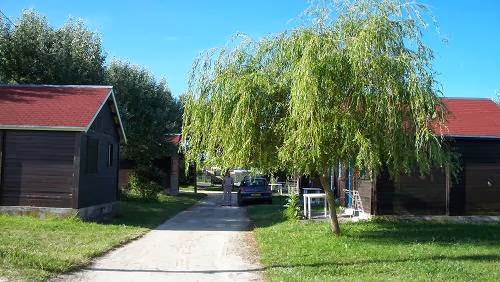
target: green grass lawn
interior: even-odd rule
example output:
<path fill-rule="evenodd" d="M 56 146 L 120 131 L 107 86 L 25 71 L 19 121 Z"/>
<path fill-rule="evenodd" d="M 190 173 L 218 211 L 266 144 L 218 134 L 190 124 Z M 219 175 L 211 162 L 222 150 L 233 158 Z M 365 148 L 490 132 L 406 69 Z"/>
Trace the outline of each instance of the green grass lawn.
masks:
<path fill-rule="evenodd" d="M 272 281 L 294 281 L 311 280 L 318 281 L 341 280 L 389 280 L 393 281 L 406 280 L 463 280 L 500 281 L 500 224 L 492 225 L 479 225 L 397 222 L 374 220 L 369 222 L 341 224 L 342 235 L 339 239 L 332 236 L 327 222 L 285 222 L 281 215 L 283 198 L 275 198 L 274 205 L 260 205 L 248 207 L 249 213 L 255 225 L 254 233 L 261 253 L 261 261 L 265 267 L 268 279 Z"/>
<path fill-rule="evenodd" d="M 18 280 L 45 280 L 58 274 L 78 268 L 90 262 L 91 259 L 109 250 L 141 235 L 158 225 L 168 218 L 196 203 L 204 194 L 197 194 L 182 193 L 176 197 L 161 195 L 158 201 L 143 201 L 135 199 L 126 199 L 120 202 L 120 208 L 116 217 L 111 222 L 103 224 L 86 222 L 76 219 L 57 219 L 53 218 L 41 220 L 33 217 L 0 215 L 0 277 Z"/>

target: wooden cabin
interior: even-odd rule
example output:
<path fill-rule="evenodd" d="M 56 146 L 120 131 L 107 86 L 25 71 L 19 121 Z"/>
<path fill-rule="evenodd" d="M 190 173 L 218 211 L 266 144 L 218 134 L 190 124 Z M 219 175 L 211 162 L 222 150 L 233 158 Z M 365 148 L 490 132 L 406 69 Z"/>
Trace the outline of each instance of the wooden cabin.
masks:
<path fill-rule="evenodd" d="M 444 135 L 446 139 L 460 156 L 460 172 L 455 180 L 446 168 L 435 168 L 430 175 L 422 176 L 416 172 L 410 175 L 402 175 L 391 177 L 386 171 L 378 172 L 376 177 L 364 176 L 357 173 L 350 174 L 344 171 L 338 179 L 341 202 L 348 204 L 353 202 L 349 197 L 351 193 L 345 193 L 344 189 L 357 190 L 363 203 L 363 209 L 366 213 L 378 215 L 479 215 L 500 214 L 500 110 L 493 100 L 488 99 L 466 98 L 444 98 L 444 102 L 451 113 L 447 122 L 447 130 L 439 133 Z"/>
<path fill-rule="evenodd" d="M 112 86 L 12 85 L 2 85 L 0 92 L 0 212 L 15 214 L 35 214 L 41 216 L 48 214 L 63 215 L 76 214 L 83 218 L 95 218 L 111 212 L 117 200 L 120 141 L 126 142 L 126 137 L 114 94 Z"/>

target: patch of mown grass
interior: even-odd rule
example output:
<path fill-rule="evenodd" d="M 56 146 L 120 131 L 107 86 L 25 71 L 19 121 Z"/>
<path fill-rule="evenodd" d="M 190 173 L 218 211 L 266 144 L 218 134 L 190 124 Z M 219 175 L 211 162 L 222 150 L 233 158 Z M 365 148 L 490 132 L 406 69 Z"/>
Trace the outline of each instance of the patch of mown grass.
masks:
<path fill-rule="evenodd" d="M 223 192 L 222 185 L 212 185 L 208 186 L 197 186 L 198 192 L 202 192 L 201 193 L 206 191 L 211 192 Z M 185 185 L 180 187 L 180 191 L 185 192 L 194 192 L 194 186 L 192 185 Z M 238 186 L 234 186 L 232 190 L 233 192 L 237 192 L 239 188 Z"/>
<path fill-rule="evenodd" d="M 158 225 L 168 218 L 196 203 L 196 202 L 205 195 L 181 193 L 178 197 L 161 195 L 157 201 L 143 201 L 138 199 L 128 198 L 121 201 L 118 214 L 110 223 L 101 223 L 85 222 L 75 218 L 64 219 L 50 218 L 41 220 L 33 217 L 0 215 L 0 277 L 11 279 L 33 281 L 33 280 L 42 281 L 61 273 L 67 272 L 89 263 L 91 259 L 104 253 L 109 250 L 141 235 Z"/>
<path fill-rule="evenodd" d="M 198 186 L 197 188 L 198 192 L 208 191 L 213 192 L 222 192 L 222 186 L 220 185 L 211 185 L 209 186 Z M 180 187 L 180 191 L 185 192 L 194 192 L 194 186 L 192 185 L 185 185 Z"/>
<path fill-rule="evenodd" d="M 186 192 L 182 192 L 175 196 L 160 195 L 158 200 L 144 200 L 136 198 L 124 197 L 120 202 L 120 208 L 118 213 L 114 218 L 112 222 L 114 224 L 121 224 L 129 226 L 133 226 L 149 228 L 153 228 L 167 219 L 173 216 L 179 212 L 193 205 L 206 196 L 206 194 L 200 193 L 196 194 Z"/>
<path fill-rule="evenodd" d="M 254 233 L 260 249 L 261 261 L 265 267 L 269 281 L 291 281 L 368 280 L 372 281 L 391 280 L 473 280 L 500 281 L 500 224 L 490 225 L 404 222 L 373 220 L 368 222 L 348 223 L 341 224 L 342 235 L 339 239 L 331 235 L 328 222 L 285 221 L 282 215 L 283 199 L 275 199 L 275 205 L 249 207 L 248 212 L 255 225 Z"/>

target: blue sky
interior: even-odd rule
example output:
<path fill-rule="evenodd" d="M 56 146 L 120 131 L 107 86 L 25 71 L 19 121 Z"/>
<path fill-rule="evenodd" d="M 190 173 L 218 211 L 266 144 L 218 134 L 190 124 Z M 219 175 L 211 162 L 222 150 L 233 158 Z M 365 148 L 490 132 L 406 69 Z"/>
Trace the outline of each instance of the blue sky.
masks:
<path fill-rule="evenodd" d="M 177 96 L 185 90 L 187 75 L 194 58 L 202 51 L 208 48 L 222 46 L 235 32 L 242 32 L 256 38 L 293 27 L 294 20 L 309 4 L 304 0 L 252 0 L 242 1 L 216 0 L 204 1 L 200 0 L 156 1 L 145 0 L 139 1 L 97 1 L 93 0 L 77 1 L 7 0 L 0 3 L 0 9 L 14 21 L 24 8 L 34 8 L 47 17 L 52 25 L 59 26 L 70 16 L 84 19 L 90 28 L 101 33 L 109 59 L 114 57 L 127 60 L 135 64 L 146 66 L 158 77 L 166 77 L 173 94 Z M 432 8 L 433 15 L 439 20 L 440 34 L 430 28 L 427 42 L 436 52 L 435 68 L 439 75 L 438 80 L 442 83 L 446 96 L 471 97 L 495 97 L 495 90 L 500 88 L 500 1 L 490 0 L 433 0 L 422 0 Z M 443 36 L 449 40 L 446 45 L 442 43 Z"/>

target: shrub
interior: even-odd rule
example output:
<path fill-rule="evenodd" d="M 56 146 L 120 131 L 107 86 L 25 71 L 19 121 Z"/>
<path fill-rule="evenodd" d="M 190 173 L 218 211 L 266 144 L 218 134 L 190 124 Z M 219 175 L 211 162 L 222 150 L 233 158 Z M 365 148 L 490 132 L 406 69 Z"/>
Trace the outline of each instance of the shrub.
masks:
<path fill-rule="evenodd" d="M 296 220 L 300 218 L 300 212 L 299 195 L 292 191 L 288 197 L 287 202 L 285 205 L 284 216 L 289 220 Z"/>
<path fill-rule="evenodd" d="M 160 185 L 164 186 L 166 181 L 166 174 L 156 167 L 151 165 L 150 166 L 144 165 L 139 165 L 135 171 L 142 177 L 150 181 L 152 181 Z"/>
<path fill-rule="evenodd" d="M 139 197 L 143 199 L 156 200 L 158 197 L 158 193 L 163 190 L 163 183 L 165 178 L 159 169 L 153 167 L 145 166 L 139 166 L 136 170 L 129 174 L 128 183 L 128 189 L 131 194 L 135 196 Z"/>

